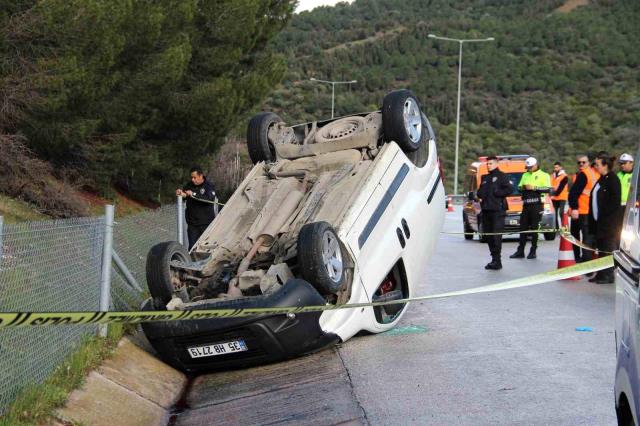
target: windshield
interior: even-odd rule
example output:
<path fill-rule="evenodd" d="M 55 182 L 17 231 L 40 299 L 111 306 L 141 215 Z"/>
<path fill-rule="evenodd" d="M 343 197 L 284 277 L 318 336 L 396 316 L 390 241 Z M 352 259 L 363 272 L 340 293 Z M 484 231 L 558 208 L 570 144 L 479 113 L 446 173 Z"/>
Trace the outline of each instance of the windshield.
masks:
<path fill-rule="evenodd" d="M 511 195 L 519 195 L 521 194 L 518 188 L 518 184 L 520 183 L 521 178 L 523 174 L 522 172 L 516 172 L 512 173 L 506 173 L 507 176 L 513 187 L 513 191 Z"/>

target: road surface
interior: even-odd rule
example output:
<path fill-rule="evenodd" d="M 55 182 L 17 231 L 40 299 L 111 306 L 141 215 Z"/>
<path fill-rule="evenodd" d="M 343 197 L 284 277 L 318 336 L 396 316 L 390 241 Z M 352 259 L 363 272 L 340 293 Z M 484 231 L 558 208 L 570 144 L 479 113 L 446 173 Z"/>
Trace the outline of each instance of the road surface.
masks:
<path fill-rule="evenodd" d="M 333 350 L 272 366 L 200 376 L 194 380 L 187 397 L 187 408 L 174 419 L 177 425 L 240 424 L 366 424 L 379 425 L 410 424 L 430 425 L 583 424 L 606 425 L 615 424 L 613 388 L 615 361 L 613 285 L 595 285 L 583 280 L 559 282 L 514 290 L 431 301 L 411 305 L 396 329 L 382 335 L 357 337 Z M 489 260 L 487 245 L 474 241 L 465 241 L 461 235 L 442 235 L 426 276 L 419 286 L 419 295 L 462 289 L 509 280 L 557 268 L 558 241 L 541 241 L 538 260 L 513 260 L 507 258 L 516 248 L 515 241 L 504 243 L 503 271 L 486 271 L 482 268 Z M 445 232 L 462 230 L 460 212 L 447 213 Z M 586 326 L 593 331 L 575 331 Z"/>

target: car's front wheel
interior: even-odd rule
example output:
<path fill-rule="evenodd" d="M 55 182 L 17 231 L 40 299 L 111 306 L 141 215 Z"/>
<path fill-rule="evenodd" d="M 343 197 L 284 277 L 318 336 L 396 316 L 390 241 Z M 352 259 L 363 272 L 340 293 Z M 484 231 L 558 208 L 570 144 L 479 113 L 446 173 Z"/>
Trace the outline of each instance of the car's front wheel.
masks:
<path fill-rule="evenodd" d="M 334 294 L 343 288 L 347 280 L 346 278 L 345 261 L 346 257 L 336 233 L 327 222 L 315 222 L 303 226 L 299 233 L 297 247 L 298 262 L 302 277 L 316 288 L 323 295 Z"/>
<path fill-rule="evenodd" d="M 190 255 L 187 249 L 176 241 L 170 241 L 157 244 L 152 247 L 147 257 L 146 268 L 146 273 L 147 281 L 150 293 L 153 299 L 158 301 L 165 305 L 173 298 L 174 292 L 180 292 L 184 302 L 188 302 L 188 292 L 182 291 L 183 287 L 177 273 L 170 268 L 171 261 L 176 261 L 186 262 L 190 261 Z"/>
<path fill-rule="evenodd" d="M 474 232 L 470 225 L 468 221 L 467 215 L 463 213 L 463 226 L 464 236 L 465 240 L 473 240 L 474 234 Z"/>

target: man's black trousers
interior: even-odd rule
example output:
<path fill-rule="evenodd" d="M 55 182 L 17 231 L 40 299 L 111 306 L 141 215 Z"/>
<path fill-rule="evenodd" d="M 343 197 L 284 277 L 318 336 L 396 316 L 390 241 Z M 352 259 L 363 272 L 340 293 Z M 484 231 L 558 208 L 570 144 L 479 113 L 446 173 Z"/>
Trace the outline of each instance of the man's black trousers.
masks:
<path fill-rule="evenodd" d="M 189 243 L 189 250 L 190 250 L 204 232 L 208 226 L 209 225 L 193 225 L 189 224 L 188 227 L 187 231 Z"/>
<path fill-rule="evenodd" d="M 596 238 L 596 248 L 603 252 L 599 257 L 603 257 L 617 249 L 618 246 L 616 244 L 618 239 L 617 235 L 612 234 L 612 235 L 602 238 Z M 597 274 L 598 277 L 613 280 L 614 276 L 614 268 L 612 267 L 599 271 Z"/>
<path fill-rule="evenodd" d="M 537 230 L 539 227 L 543 210 L 543 206 L 540 202 L 535 204 L 524 204 L 520 217 L 520 231 Z M 532 244 L 532 248 L 537 248 L 538 236 L 538 232 L 534 233 L 521 233 L 519 237 L 519 250 L 524 250 L 525 245 L 528 238 L 531 238 Z"/>
<path fill-rule="evenodd" d="M 555 228 L 558 229 L 560 228 L 562 224 L 562 220 L 565 209 L 566 201 L 564 200 L 554 200 L 552 201 L 555 211 Z"/>
<path fill-rule="evenodd" d="M 578 219 L 571 219 L 570 232 L 573 237 L 592 247 L 593 247 L 593 237 L 589 232 L 589 220 L 587 214 L 580 214 Z M 577 262 L 582 262 L 592 260 L 593 256 L 591 251 L 582 249 L 576 245 L 573 245 L 574 257 Z"/>
<path fill-rule="evenodd" d="M 506 216 L 505 212 L 499 211 L 482 211 L 482 231 L 488 233 L 500 233 L 504 231 L 505 217 Z M 485 238 L 488 243 L 491 255 L 493 260 L 500 261 L 501 257 L 502 239 L 502 235 L 487 235 Z"/>

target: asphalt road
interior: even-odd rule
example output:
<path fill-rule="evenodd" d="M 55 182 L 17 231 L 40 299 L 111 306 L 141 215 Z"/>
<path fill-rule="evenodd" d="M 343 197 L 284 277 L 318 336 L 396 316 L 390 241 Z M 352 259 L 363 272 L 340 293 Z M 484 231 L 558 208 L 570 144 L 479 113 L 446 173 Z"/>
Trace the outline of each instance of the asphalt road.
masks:
<path fill-rule="evenodd" d="M 178 417 L 177 424 L 208 424 L 213 413 L 233 412 L 225 422 L 219 414 L 215 423 L 263 424 L 271 423 L 312 424 L 335 424 L 344 422 L 379 425 L 411 424 L 430 425 L 490 425 L 515 424 L 538 425 L 615 424 L 613 389 L 615 361 L 614 324 L 614 285 L 595 285 L 583 280 L 558 282 L 527 288 L 424 302 L 411 305 L 397 328 L 381 335 L 354 338 L 335 350 L 272 366 L 236 372 L 202 376 L 196 380 L 191 389 L 194 406 Z M 486 271 L 482 268 L 489 260 L 487 245 L 474 241 L 465 241 L 461 235 L 442 235 L 430 264 L 429 273 L 419 285 L 419 295 L 462 289 L 514 279 L 556 268 L 558 243 L 541 241 L 537 260 L 512 260 L 507 258 L 516 248 L 515 242 L 504 243 L 503 271 Z M 460 231 L 462 227 L 459 212 L 448 213 L 444 231 Z M 330 377 L 314 378 L 310 371 L 319 374 L 323 371 L 331 371 Z M 267 380 L 260 386 L 262 375 L 279 377 L 279 381 Z M 593 331 L 576 331 L 576 327 L 590 327 Z M 221 388 L 226 396 L 220 400 Z"/>

